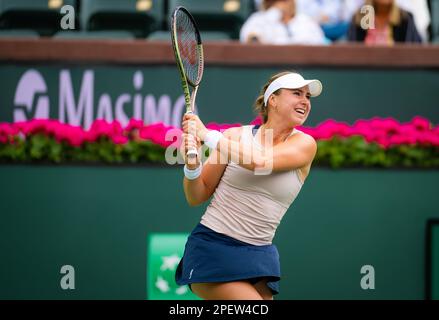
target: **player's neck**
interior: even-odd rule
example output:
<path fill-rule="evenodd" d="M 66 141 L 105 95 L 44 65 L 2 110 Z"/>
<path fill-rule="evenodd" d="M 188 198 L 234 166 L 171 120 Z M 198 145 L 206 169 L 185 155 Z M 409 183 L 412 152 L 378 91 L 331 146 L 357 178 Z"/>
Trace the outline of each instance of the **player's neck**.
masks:
<path fill-rule="evenodd" d="M 285 141 L 291 133 L 294 128 L 288 127 L 279 127 L 279 125 L 273 126 L 271 123 L 267 122 L 261 126 L 261 139 L 265 139 L 265 137 L 267 134 L 266 130 L 272 130 L 273 144 L 274 145 L 281 142 Z"/>

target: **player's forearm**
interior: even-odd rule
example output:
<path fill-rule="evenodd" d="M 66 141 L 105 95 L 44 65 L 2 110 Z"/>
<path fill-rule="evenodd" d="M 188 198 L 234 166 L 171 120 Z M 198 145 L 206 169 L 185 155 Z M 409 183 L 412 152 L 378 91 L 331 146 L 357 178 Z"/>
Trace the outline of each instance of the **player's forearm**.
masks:
<path fill-rule="evenodd" d="M 244 144 L 240 142 L 234 141 L 226 137 L 222 137 L 219 141 L 217 148 L 220 152 L 222 157 L 227 159 L 227 162 L 231 161 L 238 164 L 243 167 L 252 171 L 258 168 L 264 167 L 266 163 L 266 155 L 260 150 L 253 145 L 253 143 Z"/>
<path fill-rule="evenodd" d="M 201 177 L 201 176 L 193 180 L 189 180 L 188 178 L 184 177 L 183 184 L 185 195 L 187 201 L 190 206 L 196 206 L 201 204 L 205 201 L 206 187 Z"/>

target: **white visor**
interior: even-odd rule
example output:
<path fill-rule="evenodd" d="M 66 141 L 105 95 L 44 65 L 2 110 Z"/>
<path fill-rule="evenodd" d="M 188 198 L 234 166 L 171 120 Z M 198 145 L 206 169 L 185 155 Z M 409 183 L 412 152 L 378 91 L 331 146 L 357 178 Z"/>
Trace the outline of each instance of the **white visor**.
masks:
<path fill-rule="evenodd" d="M 320 95 L 323 88 L 322 83 L 318 80 L 305 80 L 300 74 L 294 73 L 289 74 L 285 75 L 278 78 L 270 84 L 264 94 L 264 103 L 266 107 L 268 100 L 272 94 L 278 90 L 283 88 L 288 89 L 298 89 L 303 87 L 308 86 L 310 93 L 312 97 L 316 97 Z"/>

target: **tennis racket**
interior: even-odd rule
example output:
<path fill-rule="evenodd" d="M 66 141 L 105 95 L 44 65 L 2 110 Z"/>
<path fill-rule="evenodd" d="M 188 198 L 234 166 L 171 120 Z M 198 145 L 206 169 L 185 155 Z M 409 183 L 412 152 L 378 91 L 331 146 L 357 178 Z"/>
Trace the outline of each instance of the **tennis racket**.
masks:
<path fill-rule="evenodd" d="M 176 61 L 180 74 L 185 99 L 186 113 L 193 113 L 197 91 L 202 78 L 204 67 L 203 49 L 200 34 L 193 17 L 186 8 L 179 6 L 174 11 L 172 16 L 171 31 L 172 43 Z M 197 149 L 188 149 L 187 156 L 191 158 L 198 156 Z M 190 93 L 189 86 L 192 87 L 192 93 Z"/>

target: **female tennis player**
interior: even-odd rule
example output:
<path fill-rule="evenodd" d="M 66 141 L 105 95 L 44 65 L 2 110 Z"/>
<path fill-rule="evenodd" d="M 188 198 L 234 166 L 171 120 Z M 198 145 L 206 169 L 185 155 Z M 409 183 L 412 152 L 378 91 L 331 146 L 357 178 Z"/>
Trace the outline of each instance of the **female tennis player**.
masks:
<path fill-rule="evenodd" d="M 247 126 L 231 128 L 221 133 L 214 130 L 207 130 L 197 115 L 187 113 L 183 119 L 183 140 L 181 151 L 184 156 L 187 150 L 194 147 L 199 149 L 202 141 L 212 150 L 204 165 L 198 158 L 192 165 L 189 158 L 185 158 L 184 174 L 184 191 L 188 203 L 194 207 L 213 197 L 200 222 L 191 233 L 186 244 L 184 254 L 178 266 L 175 278 L 178 285 L 189 285 L 192 291 L 202 299 L 217 300 L 252 300 L 271 299 L 279 292 L 280 268 L 278 251 L 272 240 L 283 216 L 298 194 L 308 174 L 317 150 L 316 142 L 312 137 L 296 129 L 306 121 L 311 109 L 310 97 L 319 96 L 323 88 L 320 80 L 305 80 L 300 74 L 293 72 L 284 72 L 273 76 L 263 88 L 254 106 L 264 120 L 261 126 Z M 195 134 L 189 134 L 189 120 L 196 124 Z"/>

